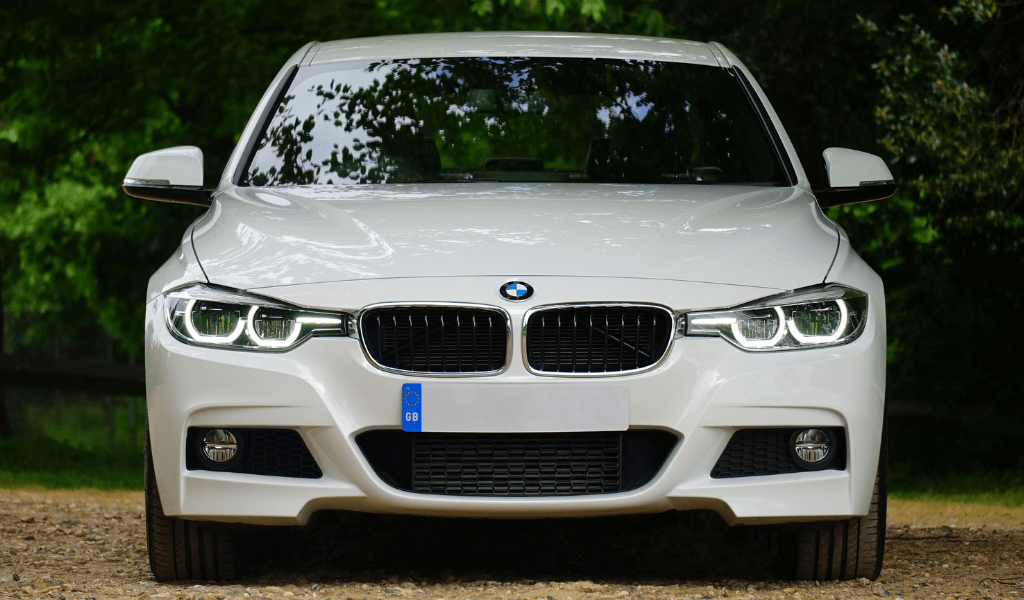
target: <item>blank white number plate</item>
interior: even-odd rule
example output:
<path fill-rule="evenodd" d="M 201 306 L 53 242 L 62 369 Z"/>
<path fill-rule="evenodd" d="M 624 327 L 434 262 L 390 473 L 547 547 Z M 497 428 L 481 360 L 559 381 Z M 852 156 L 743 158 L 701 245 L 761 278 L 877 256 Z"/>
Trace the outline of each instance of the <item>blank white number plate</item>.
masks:
<path fill-rule="evenodd" d="M 457 384 L 438 382 L 428 383 L 404 384 L 402 390 L 402 411 L 403 429 L 407 431 L 440 432 L 522 433 L 589 431 L 622 431 L 628 428 L 628 387 L 625 383 L 513 384 Z"/>

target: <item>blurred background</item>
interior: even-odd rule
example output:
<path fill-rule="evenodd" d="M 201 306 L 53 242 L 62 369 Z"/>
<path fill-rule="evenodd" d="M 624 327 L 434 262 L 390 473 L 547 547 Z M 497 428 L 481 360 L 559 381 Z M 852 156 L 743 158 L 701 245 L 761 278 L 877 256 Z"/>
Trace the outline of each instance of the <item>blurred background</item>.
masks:
<path fill-rule="evenodd" d="M 287 0 L 99 1 L 7 0 L 0 9 L 0 430 L 0 486 L 140 488 L 144 434 L 143 307 L 147 278 L 173 252 L 199 208 L 142 202 L 123 195 L 119 184 L 136 155 L 172 145 L 198 145 L 205 153 L 208 185 L 213 186 L 253 108 L 283 61 L 307 41 L 421 32 L 511 30 L 556 30 L 636 34 L 723 42 L 751 68 L 784 122 L 816 187 L 825 187 L 821 150 L 837 145 L 879 154 L 888 162 L 900 186 L 896 196 L 883 202 L 831 209 L 829 215 L 847 230 L 857 251 L 882 275 L 887 288 L 889 345 L 887 397 L 893 491 L 941 494 L 1001 494 L 1024 500 L 1024 320 L 1024 186 L 1024 0 L 878 0 L 658 1 L 588 0 L 357 0 L 325 2 Z"/>

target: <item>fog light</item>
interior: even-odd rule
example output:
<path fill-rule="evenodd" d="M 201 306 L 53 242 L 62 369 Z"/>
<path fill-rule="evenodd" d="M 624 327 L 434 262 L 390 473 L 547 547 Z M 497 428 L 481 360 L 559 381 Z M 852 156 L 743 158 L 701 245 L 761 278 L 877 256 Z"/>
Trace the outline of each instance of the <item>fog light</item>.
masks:
<path fill-rule="evenodd" d="M 834 457 L 833 446 L 833 440 L 828 431 L 813 428 L 795 431 L 791 441 L 791 447 L 794 458 L 798 465 L 806 469 L 822 469 L 830 465 Z"/>
<path fill-rule="evenodd" d="M 206 458 L 214 463 L 225 464 L 233 460 L 236 456 L 239 449 L 239 445 L 237 439 L 230 431 L 222 429 L 212 429 L 205 434 L 201 445 L 202 451 Z"/>

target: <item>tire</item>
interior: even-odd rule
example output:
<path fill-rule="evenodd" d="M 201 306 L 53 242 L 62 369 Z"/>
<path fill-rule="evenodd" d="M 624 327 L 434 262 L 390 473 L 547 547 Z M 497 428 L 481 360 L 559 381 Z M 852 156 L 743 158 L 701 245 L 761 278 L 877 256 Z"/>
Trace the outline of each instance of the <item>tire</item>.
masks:
<path fill-rule="evenodd" d="M 230 580 L 235 578 L 239 571 L 239 561 L 232 532 L 212 528 L 206 523 L 172 517 L 164 515 L 155 477 L 150 439 L 147 430 L 145 472 L 145 496 L 147 541 L 151 570 L 157 581 L 192 580 Z"/>
<path fill-rule="evenodd" d="M 856 578 L 877 579 L 882 569 L 884 556 L 887 498 L 887 455 L 884 435 L 869 512 L 867 516 L 837 521 L 816 523 L 804 529 L 786 534 L 782 550 L 784 559 L 793 578 L 801 580 L 847 580 Z"/>

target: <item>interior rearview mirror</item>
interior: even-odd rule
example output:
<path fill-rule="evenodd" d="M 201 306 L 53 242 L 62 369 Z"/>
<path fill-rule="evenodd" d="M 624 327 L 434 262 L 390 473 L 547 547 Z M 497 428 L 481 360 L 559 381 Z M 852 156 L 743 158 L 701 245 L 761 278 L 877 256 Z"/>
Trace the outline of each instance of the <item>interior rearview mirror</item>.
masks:
<path fill-rule="evenodd" d="M 210 206 L 212 190 L 203 190 L 203 154 L 199 148 L 192 146 L 180 146 L 147 153 L 136 158 L 123 181 L 123 189 L 127 195 L 137 198 L 165 202 Z"/>
<path fill-rule="evenodd" d="M 823 153 L 830 188 L 816 193 L 820 206 L 824 208 L 841 205 L 881 200 L 892 196 L 896 190 L 896 185 L 891 173 L 883 160 L 878 156 L 854 150 L 842 148 L 828 148 Z"/>

